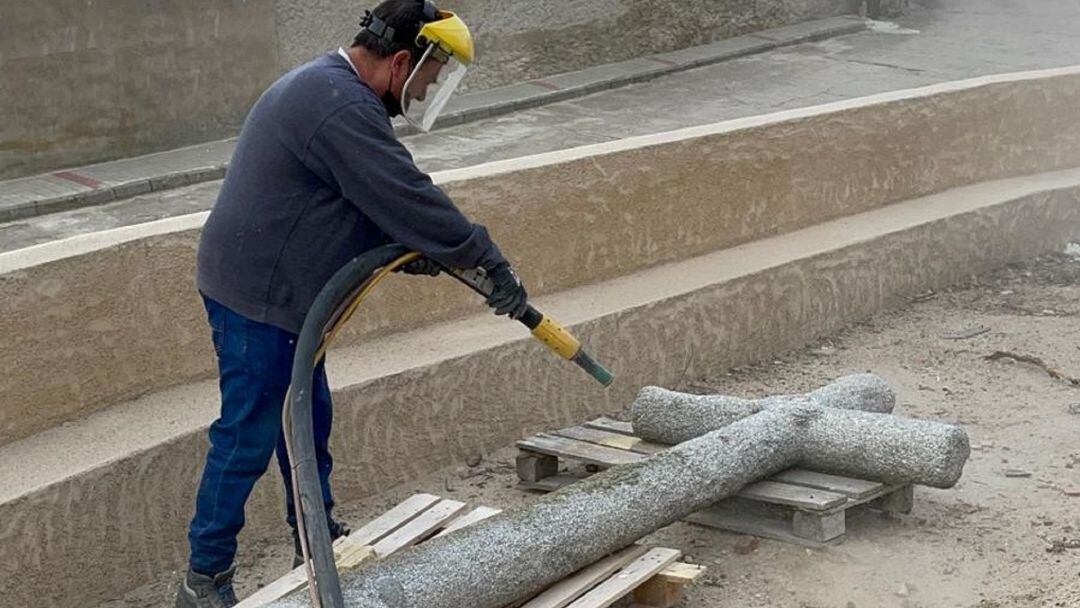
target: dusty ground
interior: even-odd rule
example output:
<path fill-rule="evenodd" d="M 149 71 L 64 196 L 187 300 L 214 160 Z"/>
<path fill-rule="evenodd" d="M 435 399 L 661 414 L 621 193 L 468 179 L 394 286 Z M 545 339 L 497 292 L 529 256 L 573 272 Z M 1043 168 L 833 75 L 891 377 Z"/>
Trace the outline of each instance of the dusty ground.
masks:
<path fill-rule="evenodd" d="M 660 531 L 646 541 L 682 549 L 689 560 L 709 567 L 702 583 L 691 590 L 682 605 L 688 608 L 723 607 L 859 608 L 878 607 L 1080 607 L 1080 494 L 1080 463 L 1080 388 L 1032 364 L 984 358 L 998 350 L 1036 357 L 1065 376 L 1080 377 L 1080 261 L 1053 255 L 985 276 L 950 290 L 918 298 L 903 309 L 887 312 L 808 348 L 764 364 L 714 373 L 677 389 L 751 396 L 807 391 L 848 372 L 871 371 L 887 377 L 899 394 L 898 414 L 963 424 L 971 436 L 973 452 L 960 485 L 947 491 L 918 488 L 914 513 L 889 520 L 869 511 L 850 518 L 846 543 L 820 550 L 765 540 L 747 553 L 747 537 L 681 524 Z M 342 506 L 338 511 L 348 522 L 359 525 L 417 490 L 504 508 L 530 500 L 529 495 L 514 489 L 513 447 L 486 456 L 476 467 L 460 464 L 373 498 Z M 291 557 L 291 545 L 283 535 L 280 543 L 246 547 L 240 558 L 239 591 L 242 597 L 286 571 Z M 103 606 L 113 608 L 171 604 L 175 574 Z M 1006 470 L 1029 477 L 1006 477 Z"/>

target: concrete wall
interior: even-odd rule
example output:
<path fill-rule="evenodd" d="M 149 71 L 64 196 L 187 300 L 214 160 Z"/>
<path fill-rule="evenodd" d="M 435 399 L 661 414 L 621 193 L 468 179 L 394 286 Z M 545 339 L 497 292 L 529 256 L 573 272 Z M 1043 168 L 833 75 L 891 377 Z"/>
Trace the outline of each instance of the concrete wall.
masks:
<path fill-rule="evenodd" d="M 250 105 L 279 71 L 273 6 L 264 1 L 210 0 L 165 1 L 161 0 L 51 0 L 39 1 L 4 0 L 0 5 L 0 120 L 0 179 L 98 160 L 121 157 L 224 137 L 237 131 Z"/>
<path fill-rule="evenodd" d="M 254 99 L 281 73 L 353 38 L 361 12 L 375 1 L 345 2 L 334 0 L 193 0 L 181 2 L 134 0 L 49 0 L 42 2 L 0 1 L 0 115 L 8 118 L 0 124 L 0 179 L 85 163 L 140 154 L 235 135 Z M 846 11 L 846 0 L 695 0 L 680 3 L 652 0 L 460 0 L 445 3 L 468 19 L 476 35 L 480 58 L 466 86 L 479 89 L 705 42 L 720 37 Z"/>
<path fill-rule="evenodd" d="M 848 12 L 847 0 L 686 0 L 678 3 L 665 0 L 448 0 L 439 5 L 458 12 L 472 28 L 478 49 L 478 60 L 465 84 L 466 88 L 482 89 L 600 64 L 621 61 L 645 54 L 674 50 L 761 29 Z M 328 0 L 300 3 L 278 0 L 281 53 L 285 66 L 300 63 L 330 47 L 352 39 L 364 3 L 344 3 Z"/>
<path fill-rule="evenodd" d="M 520 268 L 533 294 L 540 295 L 620 276 L 651 265 L 679 260 L 960 185 L 1080 165 L 1080 68 L 1016 77 L 993 77 L 636 138 L 435 175 L 465 211 L 488 226 Z M 200 216 L 163 223 L 163 232 L 74 253 L 64 243 L 0 255 L 0 331 L 9 346 L 0 352 L 0 367 L 12 371 L 0 377 L 0 446 L 149 391 L 211 375 L 213 366 L 203 313 L 191 281 Z M 483 307 L 470 293 L 447 280 L 395 280 L 379 290 L 344 339 L 343 344 L 465 314 Z"/>
<path fill-rule="evenodd" d="M 644 384 L 672 385 L 706 371 L 758 360 L 810 342 L 927 288 L 938 288 L 987 269 L 1058 248 L 1080 236 L 1080 171 L 1068 177 L 989 186 L 893 206 L 565 293 L 540 305 L 568 324 L 619 377 L 606 392 L 564 361 L 557 360 L 512 324 L 477 318 L 389 337 L 332 358 L 330 373 L 335 389 L 335 492 L 341 502 L 378 492 L 476 453 L 501 447 L 528 433 L 562 426 L 621 409 Z M 163 571 L 182 569 L 186 556 L 185 531 L 205 450 L 205 427 L 214 408 L 214 385 L 210 382 L 145 400 L 92 425 L 75 425 L 51 441 L 77 452 L 112 451 L 120 456 L 85 456 L 77 472 L 49 475 L 55 481 L 35 484 L 43 470 L 68 457 L 43 443 L 25 451 L 0 448 L 0 479 L 15 481 L 0 487 L 0 595 L 8 605 L 77 608 L 118 596 Z M 263 479 L 247 507 L 247 526 L 241 546 L 249 550 L 253 538 L 272 539 L 284 546 L 280 484 L 274 472 Z M 172 436 L 122 451 L 147 426 L 169 427 L 177 409 L 195 406 L 204 418 L 201 423 L 172 429 Z"/>

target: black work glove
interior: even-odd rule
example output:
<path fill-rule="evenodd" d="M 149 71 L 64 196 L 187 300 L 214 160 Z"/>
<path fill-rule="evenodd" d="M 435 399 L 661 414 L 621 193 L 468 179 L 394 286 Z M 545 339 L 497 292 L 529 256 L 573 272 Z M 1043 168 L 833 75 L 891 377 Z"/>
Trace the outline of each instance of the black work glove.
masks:
<path fill-rule="evenodd" d="M 527 293 L 520 279 L 508 263 L 503 263 L 488 271 L 487 275 L 494 284 L 494 288 L 487 300 L 488 305 L 495 309 L 495 315 L 508 315 L 513 319 L 517 320 L 523 315 L 527 307 Z"/>
<path fill-rule="evenodd" d="M 436 276 L 441 272 L 441 268 L 437 263 L 425 256 L 408 263 L 396 270 L 409 275 L 421 275 Z"/>

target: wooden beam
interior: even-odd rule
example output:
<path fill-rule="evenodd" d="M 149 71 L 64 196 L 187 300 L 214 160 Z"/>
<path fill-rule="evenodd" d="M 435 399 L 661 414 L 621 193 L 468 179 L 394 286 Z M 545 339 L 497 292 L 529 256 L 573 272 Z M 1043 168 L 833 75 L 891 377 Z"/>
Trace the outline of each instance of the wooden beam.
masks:
<path fill-rule="evenodd" d="M 640 545 L 632 545 L 622 550 L 605 558 L 556 583 L 540 594 L 522 605 L 521 608 L 564 608 L 588 591 L 598 583 L 608 578 L 612 574 L 643 555 L 647 552 L 647 548 Z"/>
<path fill-rule="evenodd" d="M 771 477 L 770 480 L 843 494 L 855 499 L 861 499 L 881 490 L 885 484 L 877 482 L 821 473 L 799 469 L 789 469 Z"/>
<path fill-rule="evenodd" d="M 761 481 L 747 486 L 738 493 L 739 497 L 752 499 L 775 504 L 785 505 L 807 510 L 822 511 L 844 505 L 848 502 L 847 496 L 833 492 L 769 481 Z"/>
<path fill-rule="evenodd" d="M 352 533 L 348 536 L 349 542 L 364 545 L 373 545 L 383 538 L 399 528 L 412 519 L 439 502 L 442 498 L 429 494 L 415 494 L 393 508 Z"/>
<path fill-rule="evenodd" d="M 627 451 L 545 434 L 540 434 L 517 442 L 518 447 L 525 450 L 566 458 L 571 458 L 591 464 L 607 467 L 639 461 L 644 459 L 648 456 Z"/>
<path fill-rule="evenodd" d="M 441 536 L 476 523 L 501 512 L 502 510 L 484 506 L 480 506 L 466 514 L 454 520 L 440 532 L 435 537 Z"/>
<path fill-rule="evenodd" d="M 674 549 L 655 548 L 639 558 L 568 606 L 568 608 L 606 608 L 630 593 L 644 582 L 678 559 L 682 552 Z"/>
<path fill-rule="evenodd" d="M 531 482 L 535 482 L 558 474 L 559 468 L 559 462 L 557 457 L 547 454 L 540 454 L 533 452 L 521 452 L 515 459 L 516 471 L 520 480 Z"/>
<path fill-rule="evenodd" d="M 607 417 L 601 417 L 584 424 L 586 427 L 609 431 L 632 436 L 634 435 L 632 424 L 629 422 L 618 421 Z"/>
<path fill-rule="evenodd" d="M 575 426 L 555 431 L 555 435 L 608 447 L 635 452 L 648 455 L 652 455 L 664 450 L 669 447 L 648 442 L 636 437 L 604 430 L 595 429 L 584 426 Z"/>

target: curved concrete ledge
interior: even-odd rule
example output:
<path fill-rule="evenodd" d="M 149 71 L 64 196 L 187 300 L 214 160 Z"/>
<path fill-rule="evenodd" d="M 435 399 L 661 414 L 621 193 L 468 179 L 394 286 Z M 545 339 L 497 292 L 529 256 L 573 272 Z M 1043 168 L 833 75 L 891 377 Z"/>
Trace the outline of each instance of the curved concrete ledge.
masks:
<path fill-rule="evenodd" d="M 910 294 L 948 284 L 973 273 L 1059 247 L 1080 237 L 1080 169 L 982 184 L 905 202 L 538 299 L 540 306 L 572 327 L 619 376 L 606 393 L 571 366 L 551 356 L 515 326 L 484 315 L 379 339 L 334 353 L 330 360 L 336 403 L 335 484 L 342 501 L 368 495 L 478 451 L 503 446 L 525 434 L 618 410 L 645 384 L 677 385 L 689 374 L 759 360 L 829 334 Z M 13 605 L 79 606 L 118 595 L 156 572 L 181 567 L 186 555 L 185 534 L 204 448 L 204 430 L 217 403 L 211 381 L 150 395 L 0 449 L 0 596 Z M 279 482 L 271 474 L 258 488 L 248 511 L 248 537 L 282 535 Z"/>
<path fill-rule="evenodd" d="M 959 185 L 1080 164 L 1080 67 L 975 79 L 609 143 L 438 174 L 437 178 L 466 211 L 488 226 L 520 264 L 533 292 L 542 295 L 616 277 L 656 264 L 680 260 Z M 9 373 L 0 378 L 0 444 L 21 438 L 147 392 L 211 375 L 213 366 L 201 307 L 192 285 L 194 251 L 202 214 L 0 254 L 0 330 L 9 340 L 0 363 Z M 480 306 L 472 295 L 447 281 L 426 282 L 399 281 L 379 293 L 345 338 L 346 343 L 468 314 Z"/>

